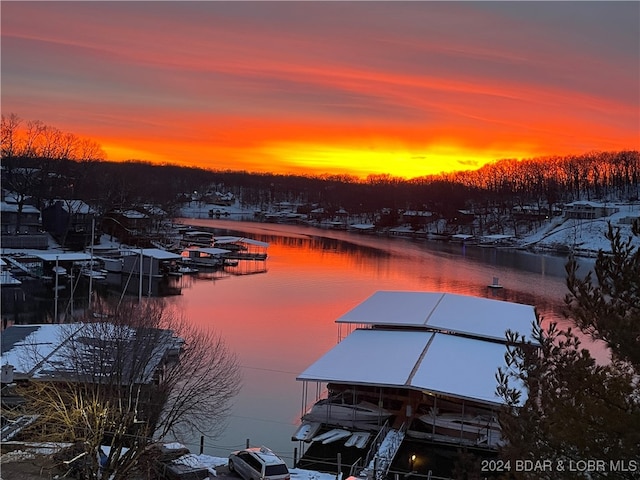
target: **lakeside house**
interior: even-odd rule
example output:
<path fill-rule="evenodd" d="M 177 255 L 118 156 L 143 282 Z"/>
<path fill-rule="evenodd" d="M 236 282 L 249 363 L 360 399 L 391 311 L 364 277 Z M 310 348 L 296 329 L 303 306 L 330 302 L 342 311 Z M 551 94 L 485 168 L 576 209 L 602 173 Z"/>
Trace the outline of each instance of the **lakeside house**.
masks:
<path fill-rule="evenodd" d="M 338 467 L 346 474 L 377 478 L 416 471 L 423 475 L 449 475 L 456 449 L 463 447 L 481 457 L 493 459 L 502 440 L 496 414 L 504 401 L 497 395 L 495 375 L 500 367 L 505 368 L 506 330 L 518 331 L 528 341 L 534 342 L 529 332 L 537 317 L 533 306 L 456 294 L 425 292 L 379 291 L 336 320 L 341 341 L 296 378 L 303 383 L 303 405 L 310 404 L 309 393 L 327 391 L 326 398 L 312 398 L 313 406 L 303 413 L 301 425 L 291 438 L 300 442 L 301 456 L 299 465 L 304 468 L 335 472 Z M 342 463 L 340 468 L 335 463 L 338 452 Z"/>
<path fill-rule="evenodd" d="M 610 216 L 620 211 L 619 207 L 588 201 L 575 201 L 564 206 L 564 217 L 572 219 L 595 219 Z"/>
<path fill-rule="evenodd" d="M 16 325 L 4 329 L 1 340 L 2 388 L 1 412 L 2 416 L 2 442 L 19 437 L 21 431 L 36 420 L 25 404 L 25 400 L 16 391 L 15 386 L 35 382 L 58 383 L 63 390 L 66 383 L 102 385 L 116 393 L 122 390 L 124 394 L 127 387 L 136 386 L 139 397 L 139 418 L 145 418 L 147 405 L 153 405 L 154 388 L 160 380 L 166 365 L 178 360 L 182 342 L 171 330 L 152 328 L 136 328 L 104 322 L 94 323 Z"/>
<path fill-rule="evenodd" d="M 92 232 L 95 233 L 95 224 L 96 212 L 87 204 L 80 200 L 55 200 L 52 204 L 42 209 L 42 226 L 44 230 L 51 234 L 56 241 L 67 248 L 74 250 L 81 250 L 89 246 L 93 243 L 99 243 L 99 237 L 92 239 Z"/>
<path fill-rule="evenodd" d="M 101 228 L 103 232 L 113 237 L 118 238 L 121 243 L 131 245 L 150 246 L 151 242 L 149 236 L 152 230 L 153 224 L 153 219 L 147 213 L 132 209 L 124 210 L 117 209 L 107 212 L 102 218 Z"/>
<path fill-rule="evenodd" d="M 48 249 L 48 237 L 42 230 L 40 215 L 40 210 L 29 204 L 25 204 L 20 207 L 15 199 L 10 196 L 5 196 L 3 191 L 3 197 L 0 203 L 0 221 L 1 225 L 0 236 L 0 240 L 3 249 L 11 248 L 18 249 Z"/>

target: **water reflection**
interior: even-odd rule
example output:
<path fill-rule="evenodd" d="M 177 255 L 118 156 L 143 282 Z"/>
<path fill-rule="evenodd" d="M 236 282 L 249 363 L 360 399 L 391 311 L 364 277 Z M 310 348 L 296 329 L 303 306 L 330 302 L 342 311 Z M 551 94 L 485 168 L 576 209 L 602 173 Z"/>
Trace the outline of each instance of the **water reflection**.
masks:
<path fill-rule="evenodd" d="M 224 457 L 232 450 L 242 447 L 248 438 L 255 445 L 268 445 L 292 463 L 294 443 L 289 441 L 301 413 L 301 387 L 295 377 L 334 345 L 339 337 L 334 320 L 379 290 L 409 290 L 447 292 L 492 298 L 533 305 L 546 322 L 554 321 L 567 325 L 562 312 L 565 292 L 565 258 L 532 253 L 399 238 L 389 238 L 318 229 L 309 227 L 202 219 L 183 219 L 184 223 L 216 229 L 218 235 L 238 234 L 270 243 L 267 261 L 242 261 L 236 266 L 179 277 L 181 295 L 167 297 L 167 301 L 179 315 L 204 328 L 212 328 L 221 333 L 238 356 L 243 372 L 243 386 L 227 428 L 220 438 L 205 441 L 205 453 Z M 194 452 L 199 448 L 199 438 L 183 439 Z M 78 290 L 77 303 L 86 302 L 86 286 Z M 487 287 L 496 276 L 504 288 L 497 290 Z M 593 260 L 581 261 L 583 270 L 592 268 Z M 147 292 L 149 284 L 143 284 L 143 291 Z"/>
<path fill-rule="evenodd" d="M 218 235 L 241 235 L 269 243 L 268 256 L 259 275 L 234 275 L 229 271 L 183 279 L 182 296 L 171 299 L 183 314 L 199 325 L 219 330 L 239 356 L 244 371 L 244 385 L 228 427 L 222 437 L 205 443 L 207 453 L 223 456 L 229 453 L 229 447 L 241 448 L 249 437 L 252 444 L 269 446 L 291 461 L 295 444 L 289 440 L 301 413 L 301 387 L 294 377 L 337 343 L 338 331 L 334 320 L 379 290 L 415 290 L 459 293 L 534 305 L 545 321 L 565 322 L 562 312 L 566 290 L 564 266 L 567 258 L 490 248 L 485 248 L 398 238 L 389 238 L 297 226 L 226 221 L 184 219 L 184 223 L 216 229 Z M 497 290 L 487 287 L 496 276 L 504 288 Z M 197 440 L 190 446 L 197 450 Z"/>

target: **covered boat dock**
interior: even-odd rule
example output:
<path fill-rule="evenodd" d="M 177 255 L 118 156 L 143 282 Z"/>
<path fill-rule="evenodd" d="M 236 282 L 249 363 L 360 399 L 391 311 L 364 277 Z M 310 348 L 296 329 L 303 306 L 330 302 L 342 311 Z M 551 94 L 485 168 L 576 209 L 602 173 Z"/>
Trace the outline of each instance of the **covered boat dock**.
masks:
<path fill-rule="evenodd" d="M 493 455 L 501 441 L 497 413 L 504 400 L 496 393 L 496 374 L 499 368 L 505 369 L 506 330 L 517 332 L 527 342 L 537 345 L 531 334 L 537 315 L 533 306 L 457 294 L 431 292 L 379 291 L 335 321 L 339 328 L 339 343 L 301 373 L 296 379 L 303 382 L 303 411 L 307 405 L 309 392 L 327 393 L 328 398 L 339 398 L 344 409 L 344 397 L 355 407 L 363 404 L 374 405 L 392 414 L 377 428 L 386 435 L 393 433 L 401 439 L 385 463 L 389 469 L 394 457 L 404 444 L 419 442 L 421 448 L 464 446 Z M 338 419 L 328 417 L 324 422 L 326 428 L 350 428 Z M 312 441 L 307 453 L 317 455 L 317 449 Z M 526 401 L 526 391 L 521 389 L 520 403 Z M 366 459 L 377 455 L 370 451 Z M 303 412 L 301 429 L 305 423 Z"/>

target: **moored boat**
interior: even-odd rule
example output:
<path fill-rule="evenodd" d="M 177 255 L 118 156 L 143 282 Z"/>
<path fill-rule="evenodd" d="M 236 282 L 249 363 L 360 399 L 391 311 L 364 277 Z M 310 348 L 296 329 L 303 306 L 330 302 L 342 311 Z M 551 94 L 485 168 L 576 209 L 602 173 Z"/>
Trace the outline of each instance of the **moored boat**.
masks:
<path fill-rule="evenodd" d="M 418 420 L 435 434 L 446 437 L 467 439 L 477 444 L 497 445 L 502 440 L 500 426 L 495 417 L 487 415 L 468 416 L 464 416 L 460 414 L 436 414 L 431 413 L 418 417 Z"/>
<path fill-rule="evenodd" d="M 392 414 L 388 411 L 372 403 L 363 401 L 353 404 L 346 403 L 342 398 L 330 398 L 318 401 L 303 417 L 304 421 L 320 422 L 331 425 L 336 425 L 348 427 L 357 427 L 364 428 L 381 424 Z"/>
<path fill-rule="evenodd" d="M 199 248 L 188 248 L 182 252 L 183 261 L 187 261 L 190 265 L 194 265 L 198 267 L 211 267 L 209 268 L 221 267 L 224 263 L 225 257 L 229 252 L 229 250 L 214 247 L 206 248 Z"/>

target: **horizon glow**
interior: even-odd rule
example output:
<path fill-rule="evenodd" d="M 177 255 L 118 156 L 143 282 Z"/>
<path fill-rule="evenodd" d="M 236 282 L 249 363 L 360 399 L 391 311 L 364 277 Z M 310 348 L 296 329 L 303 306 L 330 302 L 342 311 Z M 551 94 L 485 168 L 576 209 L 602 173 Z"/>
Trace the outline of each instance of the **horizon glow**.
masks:
<path fill-rule="evenodd" d="M 577 155 L 592 151 L 640 150 L 640 3 L 632 2 L 63 2 L 2 2 L 2 110 L 98 141 L 111 161 L 137 160 L 221 170 L 321 175 L 345 174 L 363 178 L 376 173 L 406 178 L 473 169 L 498 159 Z"/>

